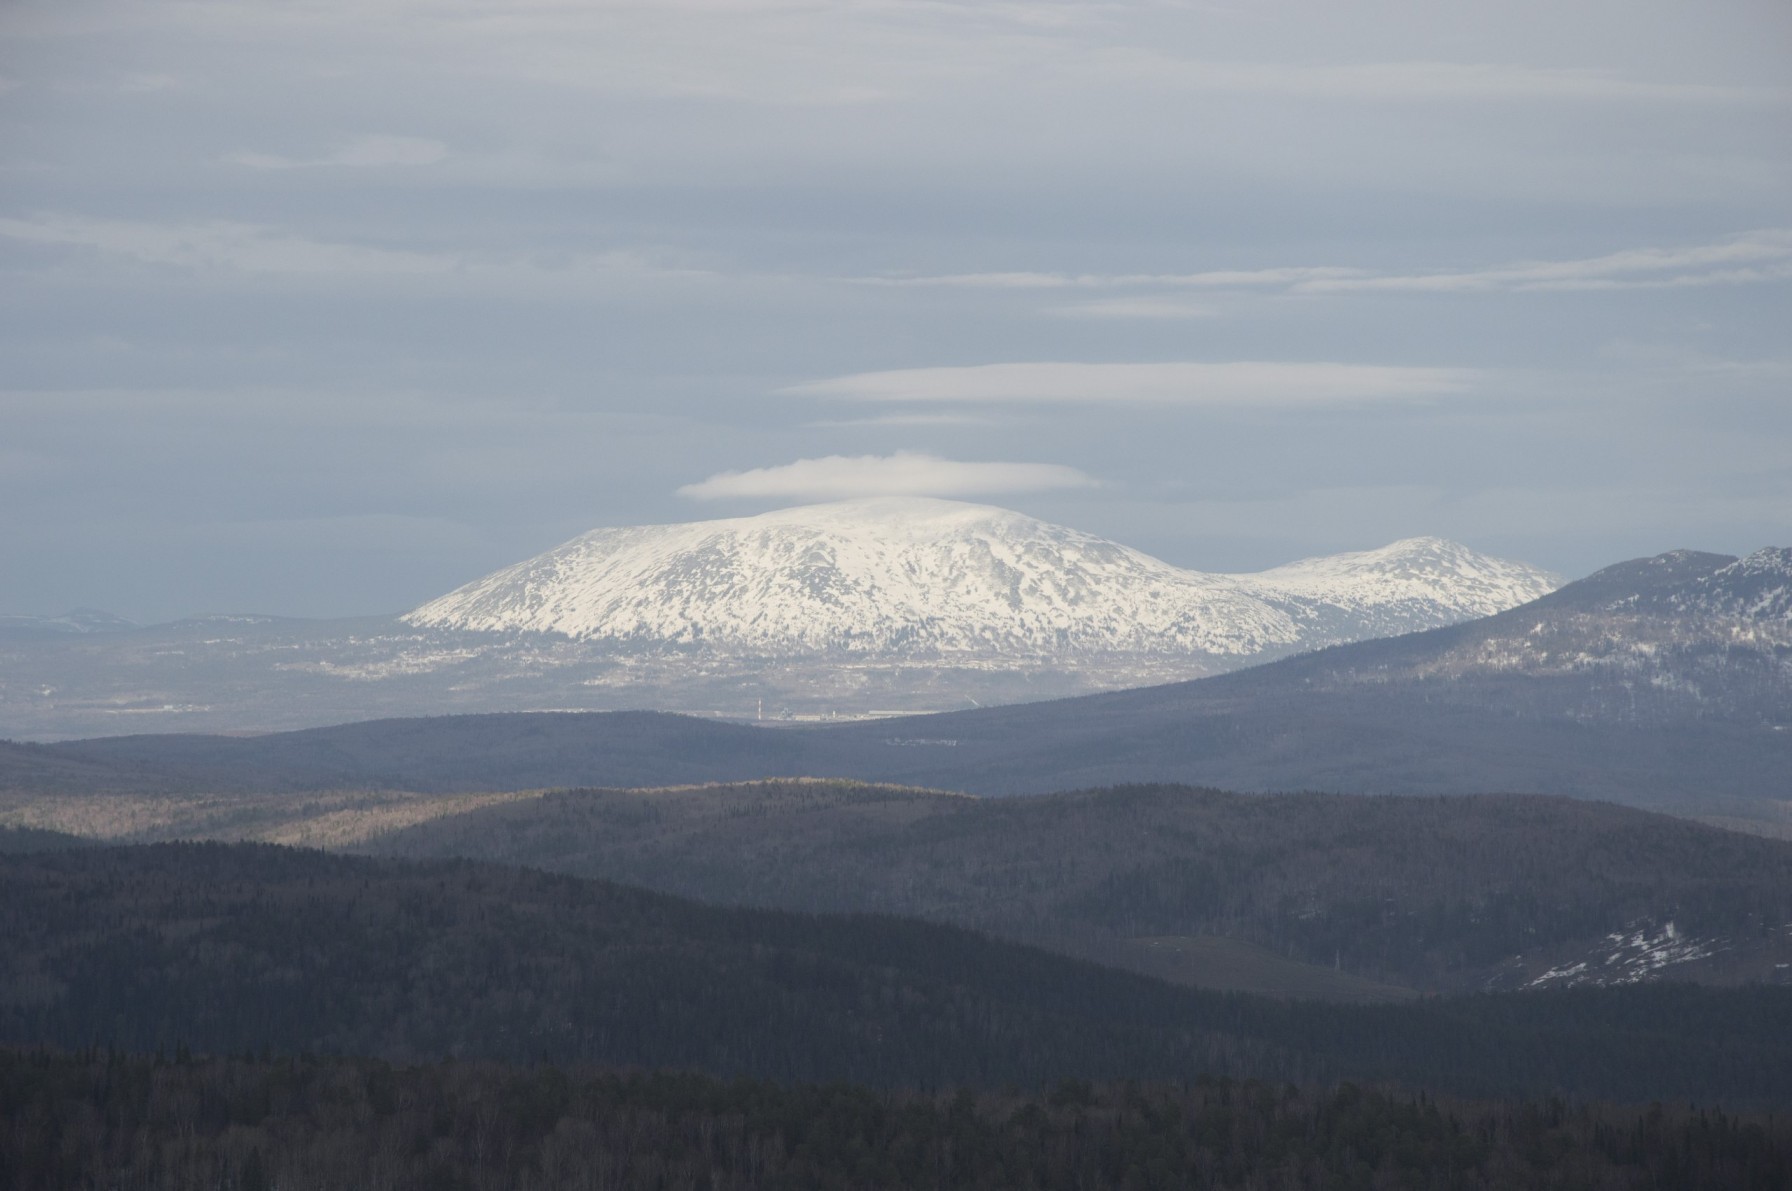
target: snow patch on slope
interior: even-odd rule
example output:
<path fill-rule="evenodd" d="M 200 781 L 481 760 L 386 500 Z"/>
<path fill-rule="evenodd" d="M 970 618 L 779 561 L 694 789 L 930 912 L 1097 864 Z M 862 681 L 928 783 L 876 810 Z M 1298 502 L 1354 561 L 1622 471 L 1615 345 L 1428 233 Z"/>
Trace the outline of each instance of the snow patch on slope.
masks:
<path fill-rule="evenodd" d="M 1673 921 L 1658 926 L 1650 922 L 1639 922 L 1607 936 L 1601 945 L 1583 959 L 1554 967 L 1528 982 L 1526 988 L 1621 985 L 1643 983 L 1659 979 L 1667 968 L 1708 958 L 1724 948 L 1724 941 L 1713 938 L 1702 939 L 1683 935 Z"/>

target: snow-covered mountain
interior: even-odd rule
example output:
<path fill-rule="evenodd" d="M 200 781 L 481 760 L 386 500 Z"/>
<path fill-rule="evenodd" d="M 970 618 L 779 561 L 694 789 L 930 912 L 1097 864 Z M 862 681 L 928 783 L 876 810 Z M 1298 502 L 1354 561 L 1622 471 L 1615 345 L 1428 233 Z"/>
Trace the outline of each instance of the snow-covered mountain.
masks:
<path fill-rule="evenodd" d="M 1374 551 L 1306 560 L 1257 574 L 1212 574 L 1179 568 L 1126 546 L 1006 510 L 940 499 L 896 498 L 849 501 L 699 523 L 595 530 L 539 556 L 480 579 L 408 613 L 410 625 L 439 629 L 556 634 L 585 642 L 761 657 L 998 658 L 1021 663 L 1121 655 L 1213 659 L 1215 669 L 1345 641 L 1427 628 L 1502 611 L 1555 589 L 1556 576 L 1433 538 L 1408 539 Z"/>

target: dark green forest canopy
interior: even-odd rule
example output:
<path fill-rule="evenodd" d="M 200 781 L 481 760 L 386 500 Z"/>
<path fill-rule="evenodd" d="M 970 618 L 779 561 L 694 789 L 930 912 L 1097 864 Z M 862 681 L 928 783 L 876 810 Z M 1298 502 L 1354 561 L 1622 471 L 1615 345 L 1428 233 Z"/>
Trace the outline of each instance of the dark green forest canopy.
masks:
<path fill-rule="evenodd" d="M 1061 1081 L 1045 1091 L 891 1093 L 844 1085 L 785 1085 L 689 1075 L 459 1063 L 408 1068 L 365 1059 L 206 1059 L 179 1050 L 153 1059 L 96 1052 L 70 1055 L 0 1051 L 0 1177 L 12 1191 L 91 1185 L 232 1187 L 242 1189 L 378 1186 L 396 1189 L 560 1187 L 819 1188 L 1240 1188 L 1276 1184 L 1301 1188 L 1714 1188 L 1771 1191 L 1792 1181 L 1792 1120 L 1694 1109 L 1534 1101 L 1478 1102 L 1351 1085 L 1301 1087 L 1205 1078 L 1179 1085 Z"/>
<path fill-rule="evenodd" d="M 1696 1098 L 1702 1102 L 1792 1104 L 1792 989 L 1661 986 L 1444 1000 L 1375 1008 L 1293 1004 L 1186 990 L 947 927 L 874 916 L 829 917 L 710 907 L 623 886 L 469 862 L 370 860 L 263 846 L 212 844 L 89 849 L 0 857 L 0 1040 L 28 1044 L 327 1052 L 412 1060 L 448 1056 L 686 1068 L 777 1079 L 841 1079 L 892 1086 L 1037 1084 L 1061 1077 L 1184 1079 L 1217 1072 L 1285 1079 L 1386 1079 L 1467 1093 L 1569 1094 L 1627 1099 Z"/>

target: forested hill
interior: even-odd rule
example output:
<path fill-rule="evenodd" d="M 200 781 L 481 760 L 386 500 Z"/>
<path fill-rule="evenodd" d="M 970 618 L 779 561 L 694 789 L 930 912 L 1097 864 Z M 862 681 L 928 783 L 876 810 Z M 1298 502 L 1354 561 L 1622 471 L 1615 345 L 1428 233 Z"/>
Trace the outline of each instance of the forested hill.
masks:
<path fill-rule="evenodd" d="M 451 1056 L 696 1068 L 726 1074 L 936 1086 L 957 1082 L 1031 1085 L 1066 1076 L 1182 1079 L 1218 1070 L 1282 1079 L 1375 1078 L 1473 1093 L 1556 1092 L 1624 1099 L 1695 1098 L 1702 1102 L 1792 1104 L 1792 990 L 1655 987 L 1584 990 L 1370 1008 L 1291 1004 L 1194 992 L 940 926 L 882 918 L 829 918 L 712 908 L 630 888 L 466 862 L 423 864 L 351 858 L 261 846 L 167 845 L 0 856 L 0 1042 L 228 1052 L 309 1050 L 399 1058 Z"/>
<path fill-rule="evenodd" d="M 131 793 L 331 790 L 347 788 L 378 788 L 435 792 L 527 789 L 571 785 L 648 785 L 803 774 L 810 771 L 812 740 L 806 733 L 762 730 L 754 726 L 642 711 L 606 713 L 521 713 L 378 720 L 246 737 L 177 734 L 107 737 L 45 745 L 0 744 L 0 790 Z"/>
<path fill-rule="evenodd" d="M 421 857 L 466 856 L 632 882 L 702 899 L 814 911 L 874 911 L 929 917 L 1071 949 L 1107 941 L 1087 954 L 1153 971 L 1172 971 L 1180 938 L 1223 935 L 1292 959 L 1422 990 L 1476 990 L 1555 980 L 1608 983 L 1661 977 L 1719 982 L 1784 979 L 1792 962 L 1792 842 L 1761 839 L 1608 804 L 1532 796 L 1366 798 L 1317 794 L 1255 796 L 1181 787 L 1130 787 L 1011 799 L 976 799 L 911 789 L 824 782 L 772 782 L 687 789 L 565 791 L 452 814 L 365 841 L 363 850 Z M 1634 954 L 1615 941 L 1640 934 L 1649 947 Z"/>
<path fill-rule="evenodd" d="M 1319 789 L 1353 793 L 1550 793 L 1642 805 L 1686 815 L 1783 816 L 1792 811 L 1785 774 L 1792 771 L 1792 732 L 1695 719 L 1658 727 L 1494 714 L 1468 705 L 1427 703 L 1424 688 L 1409 702 L 1376 690 L 1309 693 L 1219 685 L 1265 677 L 1251 670 L 1201 682 L 1077 699 L 865 724 L 788 728 L 729 723 L 655 712 L 495 714 L 375 721 L 253 737 L 171 735 L 99 738 L 48 745 L 0 745 L 0 790 L 147 793 L 393 789 L 430 792 L 645 786 L 803 776 L 879 781 L 990 794 L 1029 794 L 1133 782 L 1185 782 L 1245 790 Z"/>
<path fill-rule="evenodd" d="M 1674 979 L 1705 983 L 1792 982 L 1792 841 L 1759 838 L 1610 804 L 1521 794 L 1376 798 L 1331 794 L 1244 795 L 1178 786 L 1129 786 L 1014 799 L 983 799 L 927 789 L 808 779 L 665 788 L 420 794 L 387 790 L 213 794 L 0 794 L 6 816 L 34 828 L 0 832 L 0 850 L 31 850 L 94 841 L 254 840 L 430 859 L 461 857 L 615 880 L 709 901 L 811 912 L 879 912 L 950 922 L 1203 987 L 1349 1000 L 1403 999 L 1421 991 L 1471 991 L 1555 984 Z"/>

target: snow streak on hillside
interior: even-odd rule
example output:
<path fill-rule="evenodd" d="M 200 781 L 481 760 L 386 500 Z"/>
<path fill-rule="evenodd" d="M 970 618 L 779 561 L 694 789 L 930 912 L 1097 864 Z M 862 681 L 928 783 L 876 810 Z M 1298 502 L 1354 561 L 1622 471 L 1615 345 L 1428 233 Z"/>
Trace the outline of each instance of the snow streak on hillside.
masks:
<path fill-rule="evenodd" d="M 1545 594 L 1557 585 L 1555 577 L 1531 567 L 1495 560 L 1439 539 L 1410 539 L 1375 551 L 1299 562 L 1257 575 L 1222 575 L 1186 570 L 1101 538 L 997 508 L 942 500 L 904 498 L 850 501 L 700 523 L 598 530 L 427 603 L 405 617 L 412 625 L 467 630 L 554 633 L 585 641 L 651 648 L 706 649 L 760 657 L 834 655 L 922 659 L 977 655 L 1023 661 L 1115 655 L 1204 655 L 1236 661 L 1444 624 L 1497 612 Z"/>
<path fill-rule="evenodd" d="M 1754 552 L 1720 569 L 1677 597 L 1676 610 L 1691 614 L 1726 615 L 1746 620 L 1792 622 L 1792 548 L 1768 547 Z"/>

